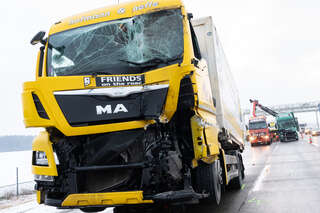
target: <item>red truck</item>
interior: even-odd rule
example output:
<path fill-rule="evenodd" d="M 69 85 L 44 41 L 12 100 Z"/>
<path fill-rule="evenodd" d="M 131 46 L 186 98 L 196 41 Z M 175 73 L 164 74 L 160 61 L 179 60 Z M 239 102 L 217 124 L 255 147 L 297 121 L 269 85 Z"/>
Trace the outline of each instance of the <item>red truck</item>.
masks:
<path fill-rule="evenodd" d="M 260 106 L 257 100 L 251 100 L 250 98 L 250 102 L 253 104 L 253 108 L 252 115 L 254 116 L 249 119 L 249 124 L 248 128 L 249 132 L 249 140 L 252 146 L 259 144 L 265 144 L 270 145 L 272 141 L 271 133 L 270 133 L 266 119 L 266 117 L 264 116 L 256 116 L 256 106 Z"/>
<path fill-rule="evenodd" d="M 272 141 L 272 139 L 270 136 L 270 131 L 269 131 L 265 116 L 259 116 L 257 117 L 253 117 L 249 119 L 249 124 L 248 128 L 249 130 L 249 140 L 251 144 L 251 146 L 253 146 L 257 144 L 265 144 L 270 145 Z"/>

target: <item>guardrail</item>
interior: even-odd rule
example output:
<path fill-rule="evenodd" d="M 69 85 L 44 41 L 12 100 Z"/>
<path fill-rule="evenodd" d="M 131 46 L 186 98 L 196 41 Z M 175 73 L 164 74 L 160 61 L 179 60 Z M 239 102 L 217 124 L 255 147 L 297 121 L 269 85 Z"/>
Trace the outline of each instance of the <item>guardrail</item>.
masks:
<path fill-rule="evenodd" d="M 0 199 L 9 199 L 10 197 L 17 196 L 25 194 L 29 194 L 34 193 L 34 186 L 35 182 L 33 180 L 21 182 L 19 182 L 19 170 L 17 166 L 16 168 L 16 184 L 13 184 L 0 186 Z"/>

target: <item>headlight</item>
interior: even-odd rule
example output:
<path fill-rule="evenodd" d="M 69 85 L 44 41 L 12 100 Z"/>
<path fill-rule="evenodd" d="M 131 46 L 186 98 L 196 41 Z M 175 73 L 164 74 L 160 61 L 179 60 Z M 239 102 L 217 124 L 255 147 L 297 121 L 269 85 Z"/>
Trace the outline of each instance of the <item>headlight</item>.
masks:
<path fill-rule="evenodd" d="M 41 175 L 34 175 L 34 179 L 37 181 L 50 181 L 50 182 L 54 181 L 54 177 L 53 176 Z"/>
<path fill-rule="evenodd" d="M 255 140 L 255 136 L 251 136 L 249 137 L 250 141 Z"/>
<path fill-rule="evenodd" d="M 34 159 L 33 163 L 34 165 L 43 166 L 48 166 L 48 160 L 46 155 L 44 151 L 36 151 L 32 152 L 34 153 Z M 59 160 L 56 153 L 54 152 L 53 151 L 54 158 L 56 165 L 59 165 Z"/>
<path fill-rule="evenodd" d="M 35 151 L 34 154 L 34 163 L 35 165 L 44 166 L 48 166 L 48 160 L 46 155 L 45 152 L 41 151 Z"/>

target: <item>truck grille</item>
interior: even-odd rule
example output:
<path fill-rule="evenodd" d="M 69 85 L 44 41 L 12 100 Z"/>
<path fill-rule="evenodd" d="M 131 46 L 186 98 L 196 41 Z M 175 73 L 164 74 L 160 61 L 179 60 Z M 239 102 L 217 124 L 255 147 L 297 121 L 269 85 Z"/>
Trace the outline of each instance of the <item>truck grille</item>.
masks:
<path fill-rule="evenodd" d="M 161 89 L 153 90 L 145 92 L 132 94 L 125 97 L 112 97 L 100 95 L 66 95 L 56 94 L 55 97 L 64 115 L 71 126 L 85 126 L 121 122 L 139 120 L 149 120 L 158 118 L 161 114 L 165 101 L 168 89 L 169 88 L 163 88 Z"/>

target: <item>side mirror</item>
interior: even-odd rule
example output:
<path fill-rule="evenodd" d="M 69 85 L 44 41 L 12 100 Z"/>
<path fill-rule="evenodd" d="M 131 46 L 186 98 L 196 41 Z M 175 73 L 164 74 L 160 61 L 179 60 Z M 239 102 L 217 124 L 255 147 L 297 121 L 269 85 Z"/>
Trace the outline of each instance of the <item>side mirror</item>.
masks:
<path fill-rule="evenodd" d="M 37 33 L 32 39 L 30 43 L 33 45 L 35 45 L 39 43 L 39 42 L 44 45 L 46 44 L 46 41 L 43 39 L 46 33 L 43 31 L 41 31 Z"/>

